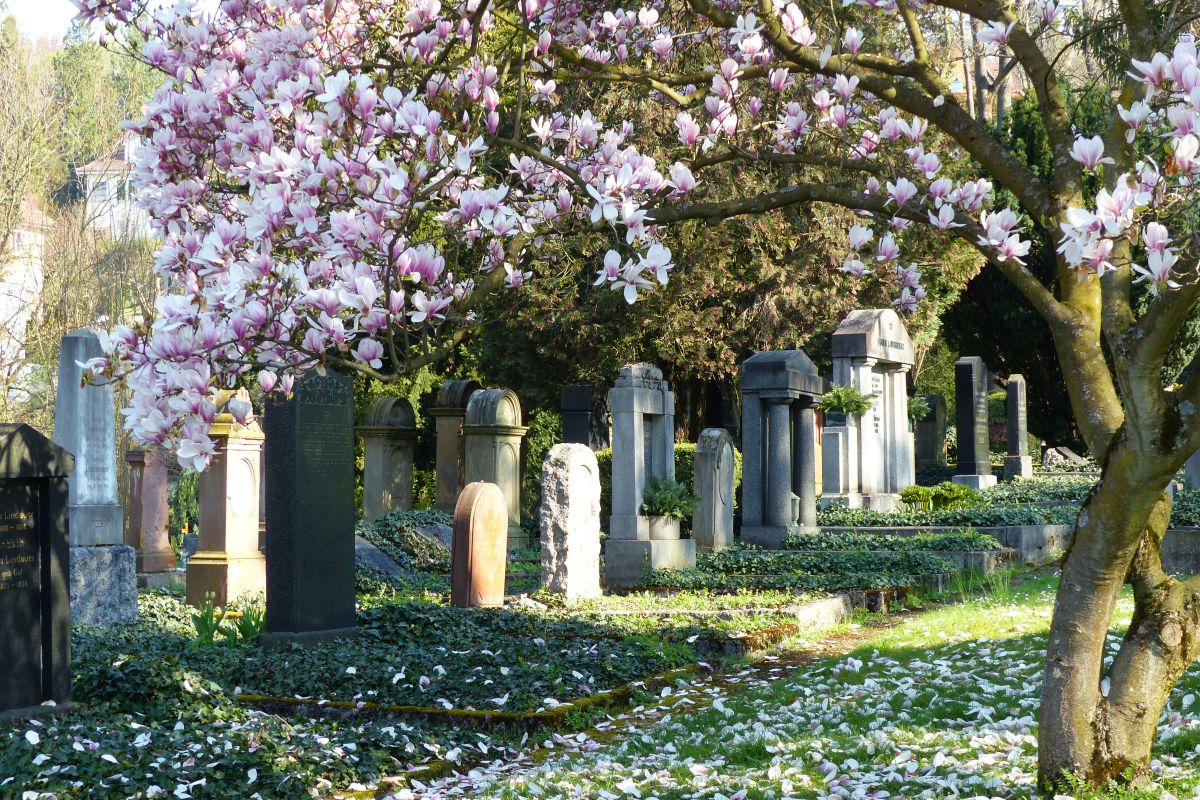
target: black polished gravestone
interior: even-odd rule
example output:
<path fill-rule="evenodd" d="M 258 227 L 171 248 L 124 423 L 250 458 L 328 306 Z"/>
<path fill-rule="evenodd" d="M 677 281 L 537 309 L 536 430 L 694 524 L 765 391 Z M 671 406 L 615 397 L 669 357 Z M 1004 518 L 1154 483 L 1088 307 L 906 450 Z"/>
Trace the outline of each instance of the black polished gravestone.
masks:
<path fill-rule="evenodd" d="M 75 467 L 72 456 L 27 425 L 0 424 L 0 712 L 26 713 L 49 701 L 59 705 L 71 701 L 68 509 L 68 477 Z"/>
<path fill-rule="evenodd" d="M 329 371 L 324 375 L 313 373 L 298 382 L 291 400 L 270 398 L 263 417 L 266 508 L 266 631 L 261 641 L 268 646 L 295 641 L 331 639 L 355 634 L 355 440 L 352 378 Z"/>

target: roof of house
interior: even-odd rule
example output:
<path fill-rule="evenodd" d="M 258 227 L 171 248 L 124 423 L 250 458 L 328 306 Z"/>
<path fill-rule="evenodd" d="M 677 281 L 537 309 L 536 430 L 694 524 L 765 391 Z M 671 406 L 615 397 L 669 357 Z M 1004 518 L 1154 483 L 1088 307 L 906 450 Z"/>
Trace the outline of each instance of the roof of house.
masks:
<path fill-rule="evenodd" d="M 107 151 L 96 159 L 76 168 L 76 173 L 92 175 L 119 174 L 129 171 L 133 167 L 133 162 L 126 158 L 126 145 L 134 134 L 127 134 L 120 139 Z"/>

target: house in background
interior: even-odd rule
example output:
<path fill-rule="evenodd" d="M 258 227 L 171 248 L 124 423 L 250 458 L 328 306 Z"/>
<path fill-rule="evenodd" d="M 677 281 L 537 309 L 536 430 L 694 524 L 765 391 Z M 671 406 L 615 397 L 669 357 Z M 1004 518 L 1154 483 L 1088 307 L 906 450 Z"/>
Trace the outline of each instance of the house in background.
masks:
<path fill-rule="evenodd" d="M 138 138 L 128 133 L 109 152 L 93 161 L 77 167 L 75 171 L 83 191 L 89 223 L 93 230 L 106 233 L 113 238 L 142 238 L 151 236 L 151 227 L 147 212 L 136 204 L 131 179 L 140 144 Z"/>
<path fill-rule="evenodd" d="M 8 393 L 10 403 L 23 393 L 28 370 L 25 346 L 27 330 L 31 324 L 37 324 L 34 315 L 39 308 L 45 280 L 45 257 L 46 239 L 52 226 L 52 220 L 38 202 L 30 197 L 22 201 L 19 218 L 0 254 L 0 390 Z"/>

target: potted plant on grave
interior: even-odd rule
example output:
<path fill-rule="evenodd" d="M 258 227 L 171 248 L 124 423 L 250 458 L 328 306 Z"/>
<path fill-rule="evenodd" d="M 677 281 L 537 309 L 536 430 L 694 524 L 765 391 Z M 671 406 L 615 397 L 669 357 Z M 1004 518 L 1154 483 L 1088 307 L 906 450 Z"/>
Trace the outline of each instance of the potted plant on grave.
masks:
<path fill-rule="evenodd" d="M 844 418 L 850 416 L 859 416 L 866 413 L 874 404 L 876 394 L 865 394 L 853 386 L 835 386 L 825 393 L 816 407 L 827 415 L 840 415 Z M 835 421 L 829 424 L 844 424 L 844 422 Z"/>
<path fill-rule="evenodd" d="M 680 539 L 680 521 L 691 517 L 696 505 L 696 501 L 688 487 L 684 484 L 671 478 L 662 477 L 651 479 L 644 488 L 641 512 L 649 518 L 649 535 L 652 540 Z"/>

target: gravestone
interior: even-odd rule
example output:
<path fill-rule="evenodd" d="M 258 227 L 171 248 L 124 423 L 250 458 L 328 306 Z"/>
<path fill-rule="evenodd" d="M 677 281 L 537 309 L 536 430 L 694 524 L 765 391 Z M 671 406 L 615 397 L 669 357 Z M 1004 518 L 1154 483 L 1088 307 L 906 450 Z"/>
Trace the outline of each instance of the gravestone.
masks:
<path fill-rule="evenodd" d="M 264 435 L 256 420 L 240 425 L 228 411 L 217 415 L 208 433 L 216 448 L 211 463 L 199 476 L 199 549 L 187 562 L 186 597 L 188 604 L 199 608 L 211 592 L 214 605 L 221 607 L 238 598 L 266 592 L 266 562 L 258 546 L 259 499 L 262 488 L 261 461 Z M 240 389 L 236 395 L 248 403 L 249 394 Z"/>
<path fill-rule="evenodd" d="M 181 553 L 184 564 L 199 550 L 199 535 L 194 532 L 184 534 L 181 544 Z"/>
<path fill-rule="evenodd" d="M 408 400 L 400 397 L 380 397 L 373 401 L 367 411 L 365 423 L 357 429 L 364 439 L 363 506 L 364 519 L 369 522 L 377 520 L 392 510 L 413 508 L 413 467 L 414 451 L 418 434 L 415 414 Z"/>
<path fill-rule="evenodd" d="M 697 501 L 692 523 L 692 535 L 698 551 L 703 552 L 723 549 L 734 545 L 734 502 L 735 456 L 732 437 L 724 428 L 707 428 L 701 432 L 695 452 L 693 494 Z"/>
<path fill-rule="evenodd" d="M 573 384 L 562 387 L 560 395 L 560 407 L 563 430 L 563 443 L 583 443 L 594 451 L 606 449 L 610 446 L 611 436 L 611 428 L 606 394 L 598 392 L 592 384 Z"/>
<path fill-rule="evenodd" d="M 466 411 L 471 395 L 482 387 L 475 380 L 448 380 L 443 383 L 437 397 L 436 405 L 427 412 L 435 421 L 436 443 L 436 509 L 453 512 L 465 482 L 464 476 L 465 448 L 463 428 Z"/>
<path fill-rule="evenodd" d="M 834 385 L 854 387 L 863 394 L 874 396 L 871 408 L 862 415 L 827 415 L 823 436 L 824 503 L 888 511 L 898 506 L 900 492 L 915 483 L 915 449 L 909 421 L 906 376 L 915 362 L 915 350 L 900 317 L 892 309 L 868 309 L 852 311 L 838 327 L 832 337 Z"/>
<path fill-rule="evenodd" d="M 826 389 L 826 383 L 819 375 L 816 367 L 802 350 L 761 351 L 745 361 L 741 367 L 743 468 L 741 537 L 745 542 L 771 548 L 779 548 L 787 536 L 798 531 L 816 528 L 816 487 L 817 437 L 815 405 Z"/>
<path fill-rule="evenodd" d="M 44 702 L 65 703 L 71 700 L 71 625 L 69 589 L 68 484 L 73 468 L 72 456 L 27 425 L 0 424 L 0 712 L 34 710 Z"/>
<path fill-rule="evenodd" d="M 641 514 L 645 486 L 654 478 L 675 478 L 674 445 L 674 398 L 657 367 L 643 363 L 623 366 L 609 396 L 613 425 L 611 518 L 605 553 L 605 581 L 609 586 L 635 586 L 650 569 L 685 568 L 695 565 L 695 540 L 679 538 L 651 538 L 649 518 Z"/>
<path fill-rule="evenodd" d="M 916 466 L 937 466 L 946 464 L 947 407 L 944 396 L 936 394 L 923 395 L 930 408 L 929 413 L 915 425 Z"/>
<path fill-rule="evenodd" d="M 1185 469 L 1184 488 L 1191 490 L 1200 489 L 1200 450 L 1189 458 L 1185 465 Z M 1046 463 L 1044 457 L 1042 463 Z"/>
<path fill-rule="evenodd" d="M 997 481 L 991 470 L 988 430 L 987 407 L 987 392 L 988 370 L 979 357 L 964 357 L 955 362 L 955 386 L 957 442 L 957 466 L 953 481 L 980 490 L 996 485 Z"/>
<path fill-rule="evenodd" d="M 503 492 L 494 483 L 472 482 L 463 489 L 454 513 L 454 534 L 452 552 L 451 605 L 458 607 L 495 607 L 503 605 L 507 551 L 508 512 Z"/>
<path fill-rule="evenodd" d="M 71 613 L 74 624 L 111 625 L 137 617 L 136 553 L 124 543 L 123 509 L 118 502 L 114 397 L 112 385 L 98 380 L 82 386 L 84 368 L 79 365 L 103 354 L 97 337 L 87 330 L 63 336 L 59 360 L 54 442 L 74 456 L 76 468 L 69 481 L 69 531 L 71 551 Z"/>
<path fill-rule="evenodd" d="M 469 400 L 463 428 L 465 459 L 464 475 L 468 483 L 485 482 L 497 485 L 504 496 L 508 517 L 508 545 L 510 549 L 518 549 L 529 545 L 528 537 L 520 526 L 522 474 L 521 442 L 528 429 L 521 425 L 522 419 L 519 399 L 512 391 L 504 389 L 488 389 L 474 392 Z"/>
<path fill-rule="evenodd" d="M 1006 480 L 1033 477 L 1032 459 L 1028 450 L 1026 383 L 1022 375 L 1015 374 L 1009 376 L 1006 400 L 1007 423 L 1006 430 L 1007 453 L 1004 465 L 1004 476 Z"/>
<path fill-rule="evenodd" d="M 355 634 L 355 512 L 353 380 L 329 369 L 326 374 L 310 373 L 297 383 L 292 399 L 270 395 L 264 417 L 267 506 L 266 625 L 265 643 L 273 646 L 293 641 L 330 639 Z"/>
<path fill-rule="evenodd" d="M 598 463 L 592 450 L 582 443 L 563 443 L 552 446 L 542 465 L 542 492 L 539 515 L 541 555 L 541 584 L 546 591 L 563 595 L 571 601 L 600 597 L 600 513 L 601 491 Z"/>
<path fill-rule="evenodd" d="M 168 488 L 168 452 L 160 447 L 149 450 L 129 450 L 125 456 L 130 468 L 130 486 L 128 498 L 126 522 L 126 544 L 135 549 L 138 587 L 163 587 L 177 583 L 176 557 L 170 545 L 168 529 L 169 508 L 167 492 Z"/>

